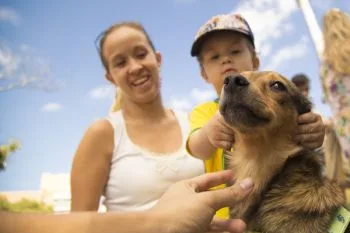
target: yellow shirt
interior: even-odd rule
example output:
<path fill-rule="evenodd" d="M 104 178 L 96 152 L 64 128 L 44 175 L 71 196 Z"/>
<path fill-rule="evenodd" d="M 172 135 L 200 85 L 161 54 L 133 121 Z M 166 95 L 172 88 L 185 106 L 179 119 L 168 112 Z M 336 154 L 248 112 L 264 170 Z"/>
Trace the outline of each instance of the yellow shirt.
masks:
<path fill-rule="evenodd" d="M 218 99 L 213 101 L 207 102 L 196 107 L 194 109 L 190 114 L 190 126 L 191 128 L 190 135 L 197 130 L 201 128 L 215 115 L 219 108 Z M 224 170 L 224 152 L 222 148 L 218 148 L 211 157 L 211 158 L 205 161 L 205 172 L 207 173 L 220 171 Z M 229 217 L 229 208 L 223 208 L 216 212 L 216 217 L 225 218 Z M 219 185 L 221 186 L 214 187 L 214 189 L 225 187 L 225 185 Z M 191 154 L 190 150 L 187 151 Z"/>

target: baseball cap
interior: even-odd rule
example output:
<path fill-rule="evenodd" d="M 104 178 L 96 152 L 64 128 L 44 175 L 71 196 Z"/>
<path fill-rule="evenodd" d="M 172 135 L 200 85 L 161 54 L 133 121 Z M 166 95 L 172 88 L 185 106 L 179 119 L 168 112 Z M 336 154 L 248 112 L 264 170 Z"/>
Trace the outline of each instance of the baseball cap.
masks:
<path fill-rule="evenodd" d="M 201 48 L 202 43 L 207 36 L 214 32 L 221 31 L 233 31 L 241 33 L 246 36 L 248 40 L 252 43 L 253 47 L 255 48 L 254 40 L 254 36 L 252 31 L 247 21 L 239 14 L 235 14 L 227 14 L 214 16 L 210 20 L 200 27 L 197 33 L 191 49 L 191 56 L 198 56 Z"/>

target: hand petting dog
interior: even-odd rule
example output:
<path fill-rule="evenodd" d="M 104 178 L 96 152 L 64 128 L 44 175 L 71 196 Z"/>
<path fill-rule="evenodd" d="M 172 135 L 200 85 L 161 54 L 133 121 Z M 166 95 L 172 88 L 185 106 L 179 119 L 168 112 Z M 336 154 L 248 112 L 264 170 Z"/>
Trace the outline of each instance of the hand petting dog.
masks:
<path fill-rule="evenodd" d="M 300 115 L 297 120 L 298 124 L 295 140 L 300 144 L 307 148 L 312 150 L 321 147 L 323 143 L 325 135 L 325 126 L 320 115 L 317 114 L 312 112 L 311 112 Z"/>
<path fill-rule="evenodd" d="M 206 134 L 211 145 L 216 148 L 222 148 L 226 150 L 230 150 L 232 148 L 234 141 L 234 131 L 230 127 L 224 120 L 220 112 L 217 112 L 215 116 L 210 120 L 206 126 L 204 126 L 204 130 L 206 131 Z"/>

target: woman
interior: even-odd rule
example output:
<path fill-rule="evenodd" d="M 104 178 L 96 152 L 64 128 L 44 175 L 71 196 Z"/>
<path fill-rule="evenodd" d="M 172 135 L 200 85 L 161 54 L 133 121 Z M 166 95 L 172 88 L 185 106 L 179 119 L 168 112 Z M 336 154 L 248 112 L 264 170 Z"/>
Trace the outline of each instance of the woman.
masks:
<path fill-rule="evenodd" d="M 173 111 L 164 107 L 160 93 L 160 76 L 161 54 L 157 52 L 149 37 L 141 25 L 133 22 L 115 24 L 105 32 L 100 41 L 100 56 L 106 71 L 106 77 L 114 86 L 118 87 L 119 93 L 122 97 L 122 101 L 118 101 L 122 110 L 111 113 L 107 119 L 99 120 L 88 129 L 81 142 L 75 156 L 71 173 L 72 211 L 92 211 L 98 209 L 101 195 L 105 195 L 105 204 L 108 211 L 138 211 L 148 209 L 154 206 L 169 186 L 177 181 L 194 177 L 204 172 L 202 161 L 193 158 L 185 152 L 185 140 L 189 130 L 187 115 L 181 112 Z"/>

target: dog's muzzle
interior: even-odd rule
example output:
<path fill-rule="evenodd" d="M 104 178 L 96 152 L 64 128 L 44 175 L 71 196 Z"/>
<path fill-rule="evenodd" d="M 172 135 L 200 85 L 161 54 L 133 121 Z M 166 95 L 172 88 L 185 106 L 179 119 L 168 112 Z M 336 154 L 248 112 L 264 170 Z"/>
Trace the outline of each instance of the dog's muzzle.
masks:
<path fill-rule="evenodd" d="M 266 107 L 260 102 L 256 101 L 257 97 L 256 92 L 249 90 L 250 86 L 250 83 L 248 79 L 241 75 L 232 75 L 234 76 L 229 76 L 224 79 L 223 91 L 220 102 L 220 112 L 223 116 L 225 120 L 228 124 L 232 126 L 243 125 L 247 127 L 253 127 L 260 126 L 269 122 L 270 120 L 268 115 L 266 111 Z"/>
<path fill-rule="evenodd" d="M 237 75 L 233 76 L 229 76 L 224 79 L 224 91 L 228 93 L 233 92 L 235 92 L 240 89 L 244 89 L 248 88 L 249 84 L 249 82 L 244 76 L 240 75 Z"/>

